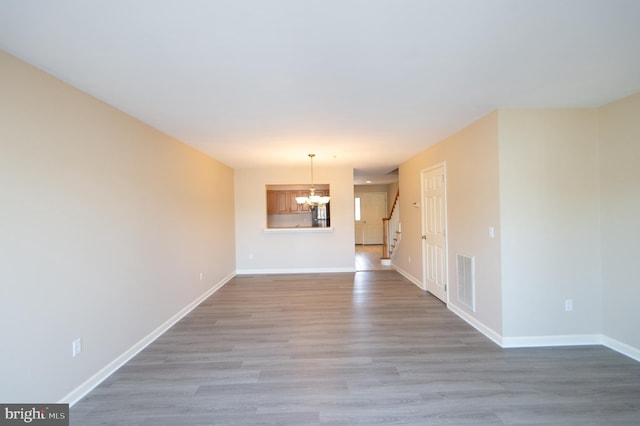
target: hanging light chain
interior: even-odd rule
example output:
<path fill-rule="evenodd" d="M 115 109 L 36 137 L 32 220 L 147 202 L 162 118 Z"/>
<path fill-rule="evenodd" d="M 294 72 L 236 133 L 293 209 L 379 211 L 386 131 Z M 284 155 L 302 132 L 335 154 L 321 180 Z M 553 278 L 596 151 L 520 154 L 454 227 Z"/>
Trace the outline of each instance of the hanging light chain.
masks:
<path fill-rule="evenodd" d="M 315 156 L 315 154 L 308 154 L 310 159 L 311 167 L 311 185 L 308 197 L 296 197 L 296 203 L 301 204 L 312 206 L 325 206 L 330 200 L 330 196 L 316 196 L 315 193 L 314 181 L 313 164 L 313 159 Z"/>
<path fill-rule="evenodd" d="M 309 158 L 310 156 L 311 170 L 311 191 L 313 191 L 315 190 L 314 186 L 314 182 L 313 165 L 313 159 L 315 156 L 315 154 L 308 154 Z"/>

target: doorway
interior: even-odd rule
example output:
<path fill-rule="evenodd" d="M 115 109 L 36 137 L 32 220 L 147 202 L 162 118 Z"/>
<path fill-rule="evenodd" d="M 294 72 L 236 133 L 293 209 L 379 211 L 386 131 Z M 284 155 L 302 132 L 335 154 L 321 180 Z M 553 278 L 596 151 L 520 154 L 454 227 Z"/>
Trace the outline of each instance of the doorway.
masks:
<path fill-rule="evenodd" d="M 360 193 L 355 193 L 355 208 L 356 212 L 355 221 L 355 243 L 358 245 L 383 245 L 383 224 L 382 219 L 386 217 L 387 205 L 387 192 L 362 192 Z"/>
<path fill-rule="evenodd" d="M 423 268 L 423 281 L 425 289 L 445 303 L 448 303 L 448 282 L 447 249 L 448 245 L 447 234 L 447 211 L 446 188 L 446 163 L 441 163 L 421 172 L 422 200 L 422 246 Z"/>

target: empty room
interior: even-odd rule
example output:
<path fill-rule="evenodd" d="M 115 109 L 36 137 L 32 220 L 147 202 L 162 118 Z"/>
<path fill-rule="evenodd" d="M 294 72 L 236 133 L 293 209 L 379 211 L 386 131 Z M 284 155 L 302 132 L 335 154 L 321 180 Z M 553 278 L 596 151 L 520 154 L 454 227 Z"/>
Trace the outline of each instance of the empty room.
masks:
<path fill-rule="evenodd" d="M 95 425 L 403 424 L 430 425 L 640 425 L 640 276 L 636 270 L 640 224 L 640 4 L 634 0 L 269 0 L 161 1 L 0 0 L 0 318 L 4 328 L 0 350 L 0 423 Z"/>

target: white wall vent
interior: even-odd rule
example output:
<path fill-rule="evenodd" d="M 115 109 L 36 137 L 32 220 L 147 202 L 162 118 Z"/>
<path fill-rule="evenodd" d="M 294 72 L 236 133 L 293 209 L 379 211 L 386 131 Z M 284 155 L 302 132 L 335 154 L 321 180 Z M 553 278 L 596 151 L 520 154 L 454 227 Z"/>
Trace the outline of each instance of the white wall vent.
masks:
<path fill-rule="evenodd" d="M 475 256 L 470 256 L 461 254 L 457 254 L 456 262 L 457 272 L 457 300 L 463 305 L 475 312 L 476 308 L 475 303 Z"/>

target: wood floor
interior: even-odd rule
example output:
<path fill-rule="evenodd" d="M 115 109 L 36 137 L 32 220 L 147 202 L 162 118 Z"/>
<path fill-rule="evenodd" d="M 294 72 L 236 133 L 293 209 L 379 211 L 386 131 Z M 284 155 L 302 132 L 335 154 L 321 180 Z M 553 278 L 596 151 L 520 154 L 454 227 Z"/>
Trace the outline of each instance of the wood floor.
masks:
<path fill-rule="evenodd" d="M 355 248 L 356 253 L 355 264 L 357 272 L 358 271 L 391 270 L 391 266 L 381 264 L 382 250 L 382 245 L 356 245 Z"/>
<path fill-rule="evenodd" d="M 640 364 L 603 346 L 507 350 L 499 348 L 445 308 L 441 302 L 417 288 L 393 270 L 342 274 L 237 276 L 71 409 L 71 424 L 79 426 L 106 425 L 347 425 L 352 424 L 483 425 L 640 425 Z"/>

